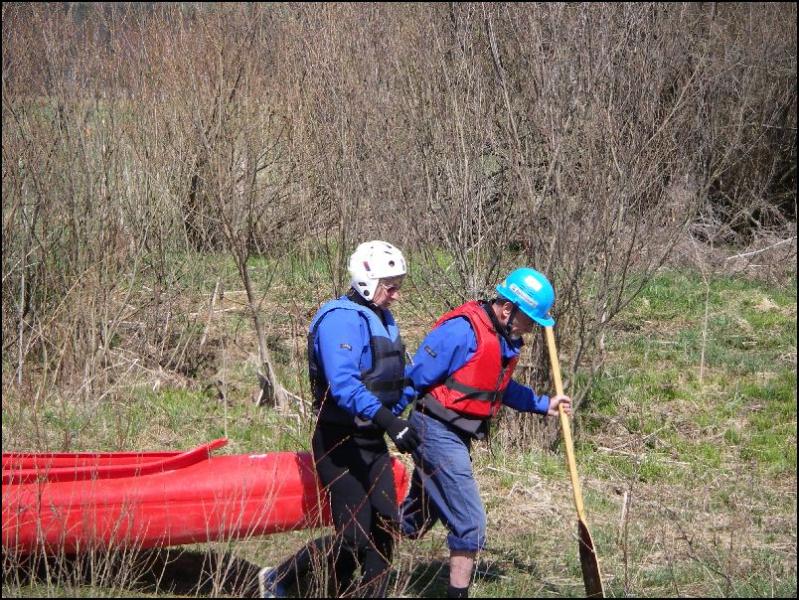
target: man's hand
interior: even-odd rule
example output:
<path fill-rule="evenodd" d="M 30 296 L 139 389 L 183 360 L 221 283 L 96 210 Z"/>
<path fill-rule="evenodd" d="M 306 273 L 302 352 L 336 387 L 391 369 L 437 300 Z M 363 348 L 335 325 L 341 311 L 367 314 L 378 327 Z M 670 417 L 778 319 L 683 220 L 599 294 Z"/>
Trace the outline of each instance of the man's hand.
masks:
<path fill-rule="evenodd" d="M 385 407 L 381 407 L 372 420 L 375 423 L 386 430 L 400 452 L 407 453 L 413 453 L 421 442 L 420 438 L 415 429 L 407 420 L 394 416 L 392 412 Z"/>
<path fill-rule="evenodd" d="M 558 416 L 559 412 L 559 405 L 563 405 L 564 410 L 568 416 L 572 414 L 571 401 L 570 397 L 563 395 L 558 395 L 550 398 L 548 413 L 549 416 Z"/>

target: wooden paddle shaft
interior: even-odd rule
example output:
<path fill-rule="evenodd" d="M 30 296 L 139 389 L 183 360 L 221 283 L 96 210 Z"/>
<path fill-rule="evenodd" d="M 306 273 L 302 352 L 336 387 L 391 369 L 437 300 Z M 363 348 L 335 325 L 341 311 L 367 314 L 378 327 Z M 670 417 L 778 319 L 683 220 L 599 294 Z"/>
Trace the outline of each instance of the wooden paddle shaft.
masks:
<path fill-rule="evenodd" d="M 585 522 L 584 508 L 580 485 L 578 477 L 569 417 L 564 410 L 562 405 L 559 405 L 559 415 L 563 433 L 569 470 L 572 484 L 574 500 L 579 519 Z M 552 372 L 556 393 L 559 396 L 564 394 L 553 328 L 547 326 L 545 330 Z"/>
<path fill-rule="evenodd" d="M 593 598 L 604 598 L 604 592 L 601 575 L 592 539 L 585 520 L 584 510 L 581 490 L 576 467 L 569 417 L 559 404 L 559 413 L 563 434 L 572 486 L 575 505 L 578 515 L 579 549 L 581 568 L 587 596 Z M 552 327 L 546 327 L 545 329 L 554 383 L 557 395 L 563 395 L 563 389 L 554 333 Z"/>

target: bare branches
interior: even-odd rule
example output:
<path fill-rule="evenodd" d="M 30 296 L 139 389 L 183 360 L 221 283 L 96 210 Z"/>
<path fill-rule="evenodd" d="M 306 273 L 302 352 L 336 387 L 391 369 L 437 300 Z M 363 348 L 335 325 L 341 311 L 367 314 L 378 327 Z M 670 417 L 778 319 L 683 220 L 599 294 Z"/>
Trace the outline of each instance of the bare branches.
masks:
<path fill-rule="evenodd" d="M 13 348 L 19 377 L 47 351 L 71 347 L 77 365 L 120 331 L 119 296 L 141 314 L 142 331 L 117 343 L 141 345 L 142 356 L 166 369 L 192 360 L 190 349 L 209 348 L 208 333 L 176 308 L 190 287 L 184 263 L 229 254 L 244 288 L 262 376 L 276 377 L 267 343 L 271 324 L 265 297 L 286 255 L 300 256 L 315 290 L 294 301 L 311 305 L 343 289 L 346 256 L 359 239 L 385 238 L 410 251 L 416 315 L 426 320 L 444 306 L 491 293 L 498 280 L 515 265 L 530 264 L 549 274 L 557 290 L 558 330 L 574 381 L 586 381 L 601 366 L 604 337 L 616 314 L 626 307 L 701 213 L 703 242 L 764 241 L 736 258 L 771 255 L 755 248 L 788 246 L 757 234 L 795 225 L 796 42 L 794 5 L 533 5 L 456 3 L 449 5 L 135 5 L 71 8 L 16 3 L 3 6 L 3 348 Z M 549 377 L 534 342 L 523 371 L 529 381 L 543 386 Z M 53 315 L 70 315 L 79 333 L 66 345 Z M 588 386 L 570 390 L 579 401 Z M 71 314 L 88 305 L 94 314 Z"/>

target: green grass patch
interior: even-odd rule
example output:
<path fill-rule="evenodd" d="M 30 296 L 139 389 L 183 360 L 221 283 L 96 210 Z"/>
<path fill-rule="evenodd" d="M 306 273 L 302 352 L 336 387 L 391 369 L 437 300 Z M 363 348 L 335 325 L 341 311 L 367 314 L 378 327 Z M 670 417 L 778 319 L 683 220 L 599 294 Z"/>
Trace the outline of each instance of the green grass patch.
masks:
<path fill-rule="evenodd" d="M 609 596 L 748 596 L 795 595 L 796 467 L 796 286 L 780 289 L 734 277 L 712 278 L 708 288 L 698 274 L 665 271 L 649 283 L 607 335 L 608 362 L 592 381 L 574 422 L 575 444 L 588 520 L 599 554 Z M 3 436 L 5 448 L 55 450 L 186 449 L 225 435 L 231 441 L 220 453 L 234 453 L 309 450 L 313 419 L 254 406 L 251 396 L 257 384 L 252 320 L 241 297 L 242 286 L 234 262 L 226 255 L 175 255 L 167 265 L 147 265 L 139 282 L 151 290 L 158 281 L 184 305 L 171 318 L 185 320 L 186 340 L 200 338 L 206 318 L 187 315 L 204 309 L 218 279 L 225 290 L 224 309 L 214 319 L 208 344 L 220 353 L 204 377 L 122 384 L 102 396 L 62 397 L 55 391 L 30 404 L 12 392 L 3 398 Z M 584 594 L 574 532 L 575 516 L 564 451 L 541 448 L 510 452 L 494 439 L 490 453 L 480 444 L 473 456 L 489 518 L 489 548 L 482 554 L 471 593 L 488 597 L 578 597 Z M 336 253 L 305 249 L 273 261 L 254 257 L 249 266 L 266 326 L 267 343 L 281 383 L 299 396 L 310 398 L 304 361 L 305 328 L 317 305 L 331 296 Z M 434 318 L 444 307 L 442 289 L 460 284 L 450 256 L 439 250 L 414 259 L 412 275 L 396 314 L 411 352 Z M 434 597 L 446 591 L 447 566 L 446 531 L 440 523 L 422 540 L 401 542 L 391 584 L 408 596 Z M 231 545 L 235 552 L 263 564 L 273 564 L 296 550 L 317 531 L 275 535 Z M 93 587 L 4 586 L 3 595 L 127 595 L 127 589 L 98 590 Z M 628 497 L 629 536 L 624 547 L 620 519 L 623 500 Z M 227 403 L 219 397 L 216 380 L 223 382 Z M 12 373 L 15 365 L 4 355 L 4 370 Z M 590 384 L 578 375 L 576 388 Z"/>

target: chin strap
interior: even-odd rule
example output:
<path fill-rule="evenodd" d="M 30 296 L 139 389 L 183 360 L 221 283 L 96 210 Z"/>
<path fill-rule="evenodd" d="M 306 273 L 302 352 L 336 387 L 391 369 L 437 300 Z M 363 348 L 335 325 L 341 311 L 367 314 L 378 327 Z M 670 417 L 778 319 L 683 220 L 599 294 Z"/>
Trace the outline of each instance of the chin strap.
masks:
<path fill-rule="evenodd" d="M 508 341 L 512 343 L 512 339 L 510 336 L 512 322 L 515 317 L 519 307 L 514 303 L 512 303 L 513 307 L 506 325 L 503 325 L 496 316 L 491 306 L 493 302 L 486 302 L 484 306 L 489 317 L 498 333 Z M 509 300 L 501 299 L 504 303 Z"/>
<path fill-rule="evenodd" d="M 365 306 L 374 310 L 378 308 L 376 304 L 372 301 L 361 296 L 355 289 L 351 287 L 346 294 L 346 297 L 360 305 Z"/>
<path fill-rule="evenodd" d="M 382 309 L 373 302 L 364 298 L 354 289 L 350 288 L 346 295 L 347 298 L 354 302 L 372 310 L 385 324 L 385 317 Z"/>
<path fill-rule="evenodd" d="M 517 304 L 513 302 L 512 306 L 513 306 L 506 325 L 505 326 L 508 338 L 509 336 L 509 339 L 511 335 L 512 325 L 517 313 L 519 308 Z"/>

